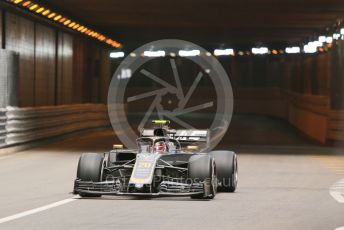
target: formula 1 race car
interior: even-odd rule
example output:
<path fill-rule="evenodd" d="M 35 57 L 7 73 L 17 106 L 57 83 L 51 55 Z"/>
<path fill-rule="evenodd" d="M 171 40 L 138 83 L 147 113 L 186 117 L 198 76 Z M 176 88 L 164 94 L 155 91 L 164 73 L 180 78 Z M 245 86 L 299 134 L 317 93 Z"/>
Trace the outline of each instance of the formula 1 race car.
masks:
<path fill-rule="evenodd" d="M 95 153 L 86 153 L 82 154 L 79 160 L 77 172 L 77 179 L 75 180 L 73 193 L 78 194 L 82 197 L 99 197 L 102 195 L 123 195 L 146 196 L 189 196 L 192 198 L 214 199 L 217 191 L 234 192 L 236 189 L 238 181 L 238 173 L 237 158 L 235 153 L 231 151 L 213 151 L 206 153 L 199 151 L 201 145 L 206 146 L 209 144 L 209 130 L 174 130 L 168 128 L 169 121 L 163 120 L 154 120 L 155 128 L 142 130 L 140 136 L 137 140 L 137 150 L 123 149 L 123 145 L 114 145 L 114 150 L 102 155 Z"/>

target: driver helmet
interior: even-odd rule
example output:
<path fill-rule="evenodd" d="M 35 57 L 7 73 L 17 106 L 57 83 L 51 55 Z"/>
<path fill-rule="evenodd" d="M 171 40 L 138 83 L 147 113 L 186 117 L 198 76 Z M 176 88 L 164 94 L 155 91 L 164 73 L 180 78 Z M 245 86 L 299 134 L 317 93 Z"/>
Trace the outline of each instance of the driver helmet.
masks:
<path fill-rule="evenodd" d="M 165 142 L 163 141 L 159 141 L 155 143 L 154 148 L 154 152 L 159 153 L 163 153 L 167 151 L 167 146 Z"/>

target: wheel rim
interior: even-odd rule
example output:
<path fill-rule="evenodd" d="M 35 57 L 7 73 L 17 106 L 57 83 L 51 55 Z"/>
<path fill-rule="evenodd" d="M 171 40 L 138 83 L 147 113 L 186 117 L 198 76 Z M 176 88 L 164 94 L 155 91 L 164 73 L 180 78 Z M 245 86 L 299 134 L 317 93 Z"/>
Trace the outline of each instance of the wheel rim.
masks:
<path fill-rule="evenodd" d="M 101 169 L 100 174 L 100 182 L 103 181 L 103 176 L 104 168 L 106 163 L 105 158 L 104 158 L 102 162 L 102 165 L 100 171 Z"/>
<path fill-rule="evenodd" d="M 238 178 L 238 172 L 237 163 L 237 159 L 235 155 L 234 162 L 234 168 L 233 183 L 233 187 L 236 187 L 237 186 Z"/>
<path fill-rule="evenodd" d="M 215 196 L 217 189 L 217 183 L 216 168 L 215 162 L 213 159 L 212 167 L 213 165 L 212 170 L 212 179 L 211 177 L 212 181 L 211 180 L 212 187 L 212 191 L 213 189 L 212 193 L 214 193 L 211 195 Z"/>

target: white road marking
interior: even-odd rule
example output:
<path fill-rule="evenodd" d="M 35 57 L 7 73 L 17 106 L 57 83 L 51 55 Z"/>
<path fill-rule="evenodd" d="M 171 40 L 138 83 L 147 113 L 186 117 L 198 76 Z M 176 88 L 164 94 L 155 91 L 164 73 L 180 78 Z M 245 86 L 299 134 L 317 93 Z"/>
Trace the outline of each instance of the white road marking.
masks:
<path fill-rule="evenodd" d="M 340 203 L 344 203 L 344 179 L 341 179 L 330 187 L 329 192 L 332 197 L 338 202 Z M 340 227 L 334 229 L 336 230 L 344 230 L 344 226 Z"/>
<path fill-rule="evenodd" d="M 344 203 L 344 198 L 342 193 L 341 192 L 331 191 L 330 190 L 330 194 L 337 202 L 342 203 Z"/>
<path fill-rule="evenodd" d="M 344 230 L 344 226 L 340 227 L 339 227 L 334 230 Z"/>
<path fill-rule="evenodd" d="M 6 217 L 0 219 L 0 224 L 11 221 L 27 216 L 34 214 L 50 209 L 66 204 L 71 202 L 77 200 L 76 198 L 80 197 L 78 196 L 74 196 L 74 197 L 66 199 L 53 203 L 37 208 L 26 211 L 16 214 Z"/>
<path fill-rule="evenodd" d="M 329 190 L 330 195 L 338 202 L 340 203 L 344 203 L 344 179 L 341 179 L 331 186 Z"/>

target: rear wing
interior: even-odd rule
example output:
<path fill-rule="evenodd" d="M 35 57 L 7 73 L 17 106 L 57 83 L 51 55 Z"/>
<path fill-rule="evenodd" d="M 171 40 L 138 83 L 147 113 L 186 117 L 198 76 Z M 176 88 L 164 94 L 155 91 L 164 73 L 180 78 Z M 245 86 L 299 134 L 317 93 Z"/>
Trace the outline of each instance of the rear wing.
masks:
<path fill-rule="evenodd" d="M 196 130 L 176 130 L 176 134 L 175 132 L 174 137 L 175 138 L 181 142 L 208 142 L 209 140 L 209 131 L 207 130 L 198 130 L 194 129 Z"/>
<path fill-rule="evenodd" d="M 193 143 L 198 142 L 205 143 L 208 145 L 210 137 L 210 133 L 209 130 L 187 129 L 189 130 L 167 130 L 167 136 L 171 138 L 173 138 L 177 140 L 181 143 Z M 154 129 L 143 129 L 141 132 L 141 137 L 154 137 Z"/>

